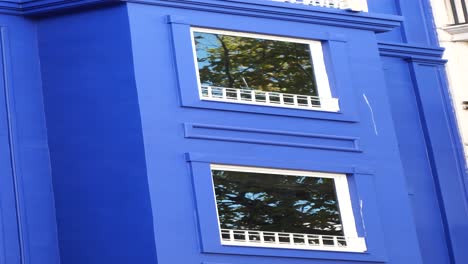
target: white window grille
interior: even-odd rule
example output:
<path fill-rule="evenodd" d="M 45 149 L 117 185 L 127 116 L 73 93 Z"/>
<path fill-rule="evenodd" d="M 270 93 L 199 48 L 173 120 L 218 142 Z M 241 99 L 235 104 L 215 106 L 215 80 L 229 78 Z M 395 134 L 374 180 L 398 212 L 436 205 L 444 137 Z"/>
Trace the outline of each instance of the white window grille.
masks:
<path fill-rule="evenodd" d="M 201 85 L 201 98 L 214 101 L 230 102 L 252 104 L 291 108 L 303 109 L 320 110 L 336 112 L 339 111 L 338 98 L 321 98 L 316 96 L 312 96 L 292 94 L 273 92 L 268 92 L 257 90 L 252 90 L 233 88 L 206 86 Z"/>
<path fill-rule="evenodd" d="M 362 11 L 367 12 L 367 1 L 365 0 L 273 0 L 271 1 L 283 2 L 306 5 L 324 7 L 331 8 L 344 9 L 348 9 L 354 11 Z"/>
<path fill-rule="evenodd" d="M 221 229 L 221 238 L 222 244 L 227 245 L 265 247 L 288 248 L 293 248 L 311 250 L 332 250 L 339 251 L 362 252 L 366 251 L 366 246 L 364 238 L 360 237 L 354 237 L 336 236 L 313 234 L 306 234 L 262 231 L 245 230 Z"/>
<path fill-rule="evenodd" d="M 447 5 L 448 5 L 451 10 L 451 14 L 449 16 L 451 21 L 450 22 L 451 24 L 456 25 L 467 24 L 468 22 L 468 0 L 446 0 Z"/>

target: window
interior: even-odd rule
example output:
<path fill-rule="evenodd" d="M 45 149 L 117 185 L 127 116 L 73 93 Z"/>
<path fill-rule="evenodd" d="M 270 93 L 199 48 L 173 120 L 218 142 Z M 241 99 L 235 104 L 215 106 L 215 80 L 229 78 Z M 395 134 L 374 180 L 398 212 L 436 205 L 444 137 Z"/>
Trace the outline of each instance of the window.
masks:
<path fill-rule="evenodd" d="M 196 28 L 191 29 L 199 89 L 200 99 L 205 100 L 278 107 L 339 112 L 338 100 L 332 97 L 324 61 L 321 42 L 317 41 L 225 31 Z"/>
<path fill-rule="evenodd" d="M 346 175 L 325 173 L 233 166 L 219 165 L 211 165 L 212 176 L 222 245 L 286 248 L 328 250 L 362 252 L 366 251 L 365 241 L 357 235 L 347 182 Z"/>

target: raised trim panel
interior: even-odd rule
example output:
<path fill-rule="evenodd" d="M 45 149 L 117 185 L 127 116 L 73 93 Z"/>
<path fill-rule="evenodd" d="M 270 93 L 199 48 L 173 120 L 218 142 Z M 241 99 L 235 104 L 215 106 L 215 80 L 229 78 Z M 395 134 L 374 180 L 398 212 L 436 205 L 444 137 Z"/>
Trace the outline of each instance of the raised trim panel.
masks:
<path fill-rule="evenodd" d="M 269 27 L 268 25 L 259 25 L 254 32 L 241 23 L 234 23 L 226 21 L 217 21 L 216 29 L 272 35 L 321 41 L 324 48 L 324 57 L 330 84 L 332 96 L 340 100 L 340 112 L 329 112 L 255 105 L 251 105 L 201 100 L 199 94 L 197 73 L 195 62 L 189 59 L 193 57 L 193 49 L 186 44 L 192 42 L 191 27 L 199 27 L 214 28 L 212 22 L 202 17 L 190 17 L 168 16 L 167 20 L 171 29 L 174 58 L 176 63 L 176 68 L 181 106 L 186 107 L 221 110 L 271 115 L 350 122 L 358 122 L 357 106 L 356 97 L 352 81 L 350 60 L 348 52 L 349 46 L 345 35 L 332 33 L 327 30 L 305 31 L 286 28 L 281 29 Z"/>
<path fill-rule="evenodd" d="M 351 137 L 331 135 L 297 132 L 277 130 L 261 129 L 228 126 L 205 124 L 184 123 L 185 138 L 212 140 L 245 143 L 249 143 L 290 147 L 319 149 L 354 152 L 362 152 L 359 146 L 359 139 L 355 137 Z"/>

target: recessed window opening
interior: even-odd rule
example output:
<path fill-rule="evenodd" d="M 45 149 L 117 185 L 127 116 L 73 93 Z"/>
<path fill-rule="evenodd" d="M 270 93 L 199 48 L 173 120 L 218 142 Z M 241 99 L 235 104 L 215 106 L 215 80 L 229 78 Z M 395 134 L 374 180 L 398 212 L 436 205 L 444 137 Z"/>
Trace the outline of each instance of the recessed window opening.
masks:
<path fill-rule="evenodd" d="M 324 61 L 321 42 L 317 41 L 235 32 L 196 28 L 192 28 L 193 42 L 201 99 L 237 103 L 264 105 L 281 107 L 322 110 L 329 111 L 339 111 L 337 98 L 332 98 Z"/>
<path fill-rule="evenodd" d="M 236 166 L 212 165 L 211 167 L 222 243 L 226 245 L 295 248 L 362 252 L 366 249 L 364 239 L 357 236 L 347 183 L 346 175 L 298 171 L 282 170 Z"/>

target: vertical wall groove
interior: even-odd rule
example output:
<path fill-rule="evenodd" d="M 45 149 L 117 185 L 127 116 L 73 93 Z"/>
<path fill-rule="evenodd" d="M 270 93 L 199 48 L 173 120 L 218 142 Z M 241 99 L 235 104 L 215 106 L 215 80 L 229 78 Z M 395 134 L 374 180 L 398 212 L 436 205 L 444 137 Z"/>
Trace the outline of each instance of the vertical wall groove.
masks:
<path fill-rule="evenodd" d="M 16 145 L 15 136 L 16 132 L 13 114 L 13 104 L 11 88 L 11 83 L 9 77 L 8 43 L 7 30 L 5 27 L 0 27 L 0 48 L 1 62 L 3 66 L 2 72 L 5 102 L 6 119 L 8 130 L 8 136 L 10 155 L 11 168 L 12 174 L 13 190 L 15 198 L 15 202 L 17 226 L 19 249 L 20 263 L 25 264 L 24 244 L 23 235 L 24 235 L 23 228 L 22 209 L 21 205 L 20 192 L 16 154 Z"/>

